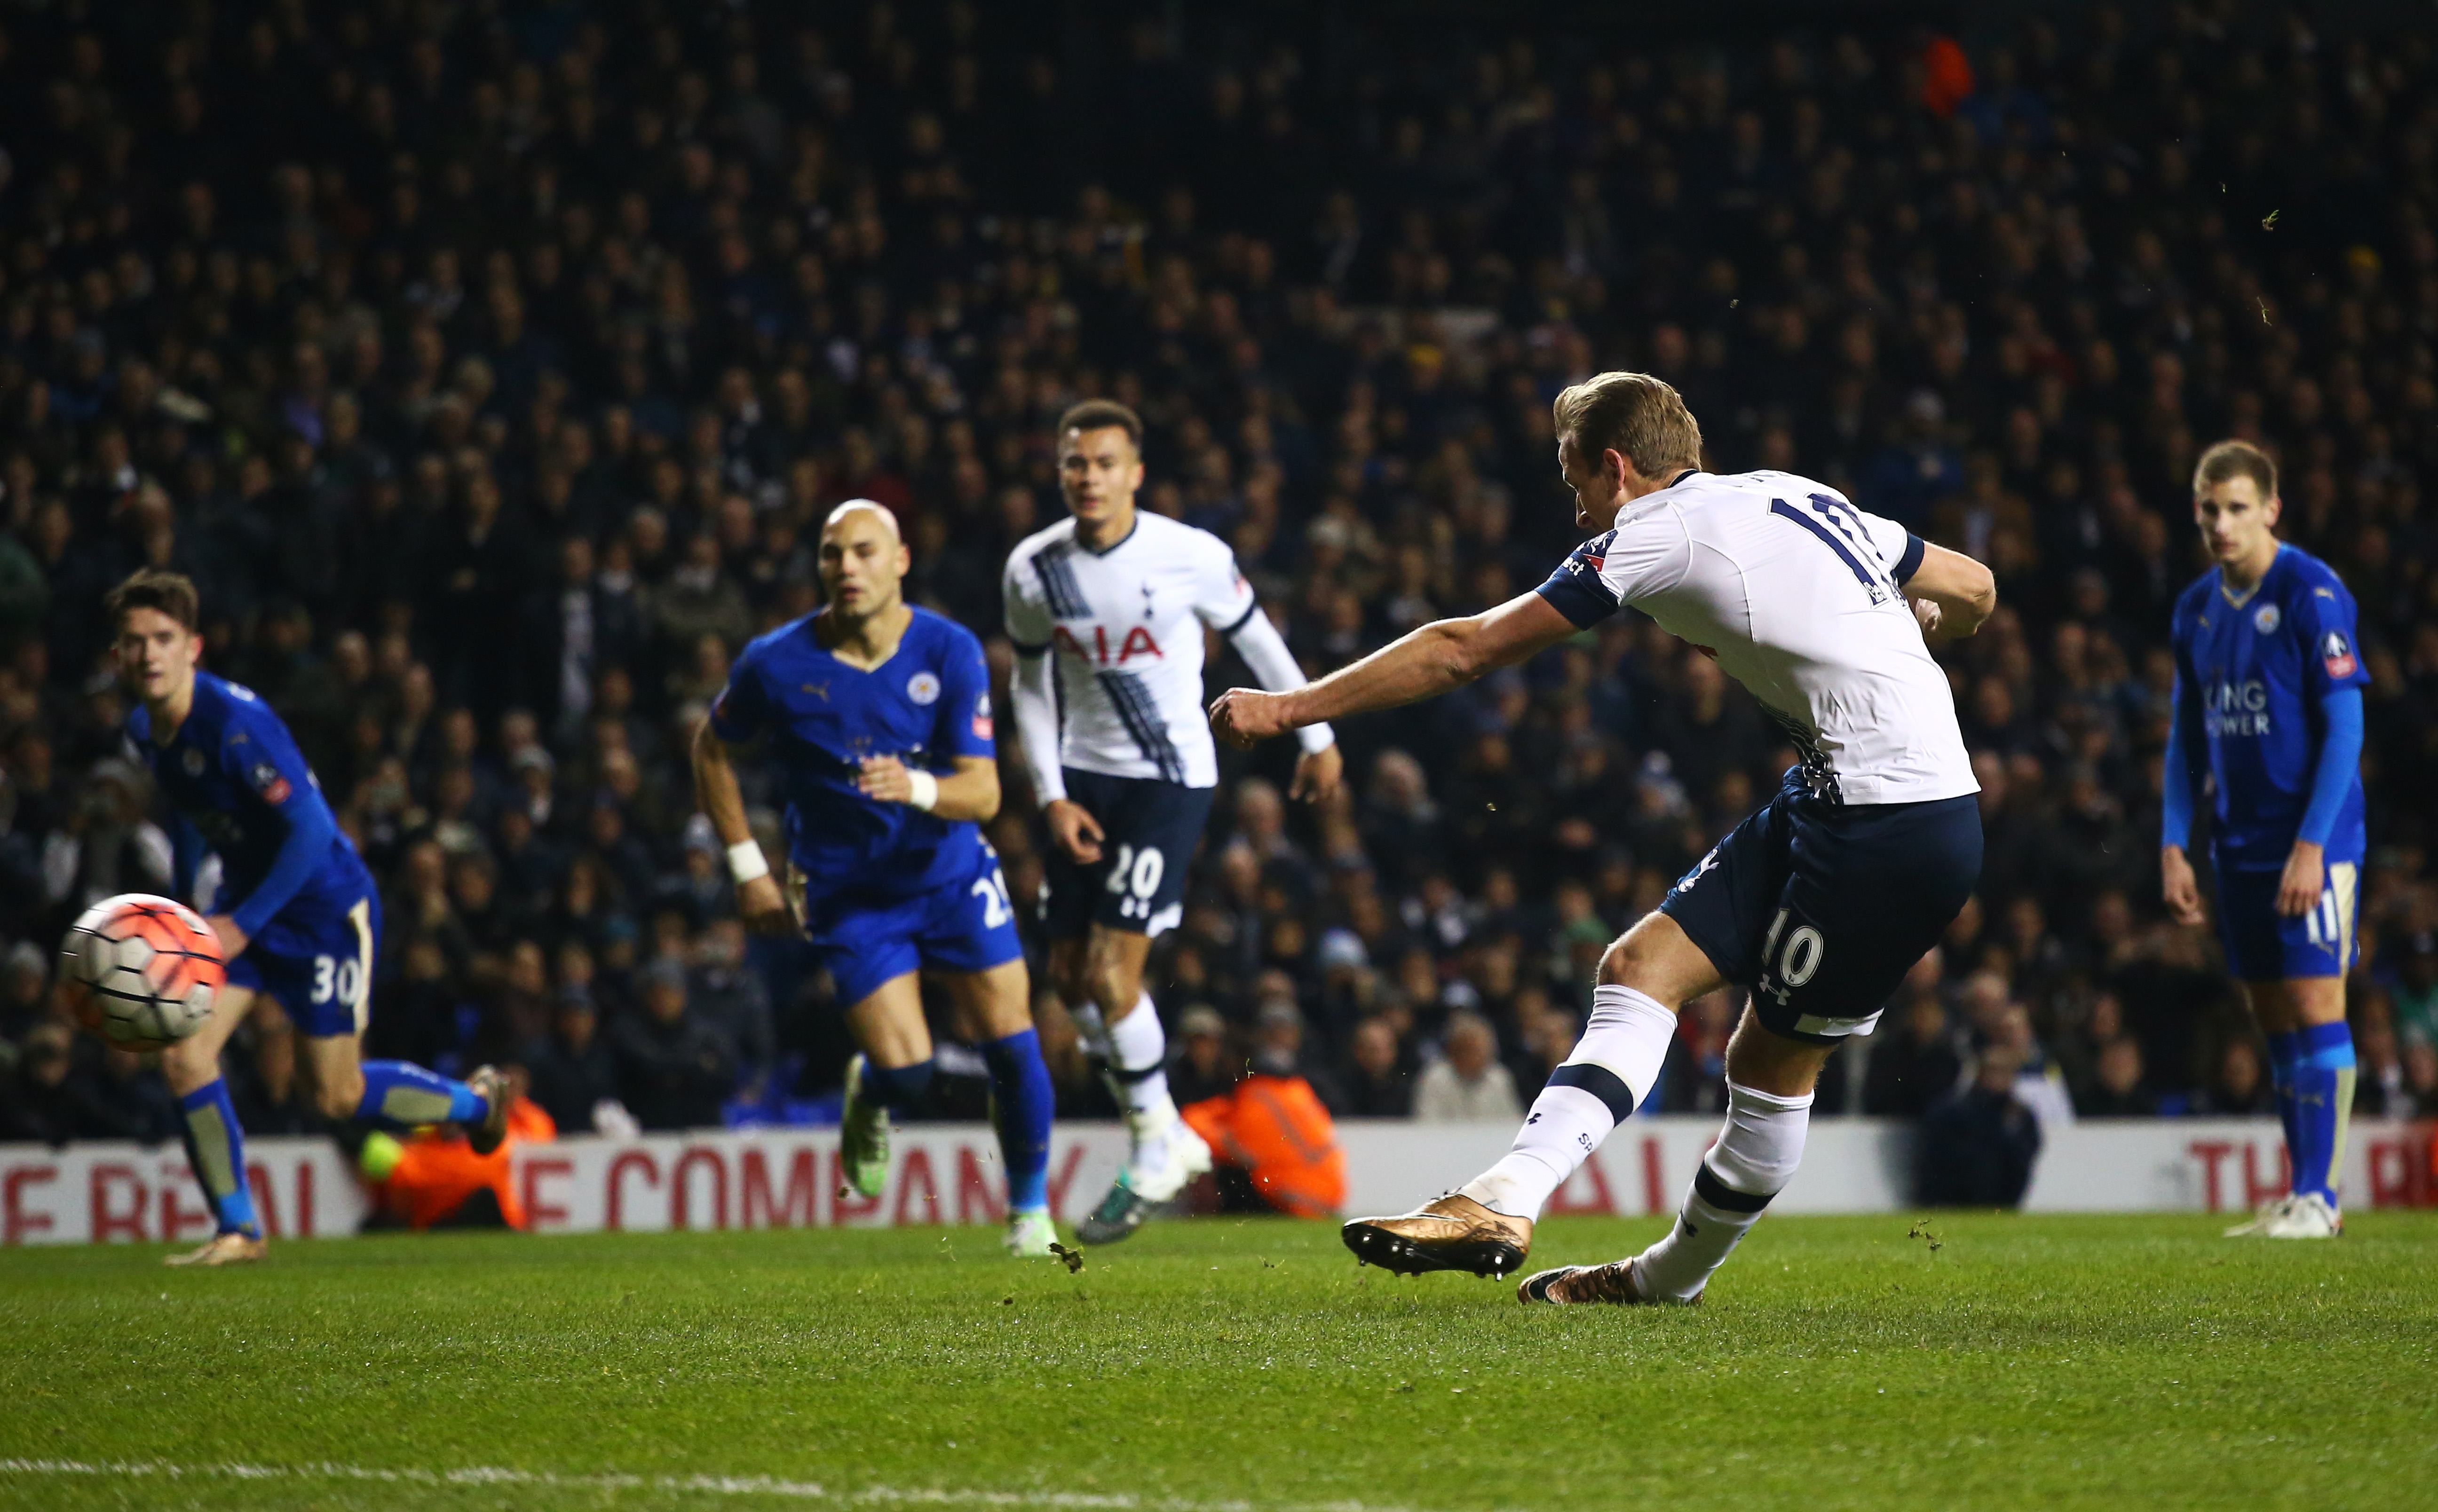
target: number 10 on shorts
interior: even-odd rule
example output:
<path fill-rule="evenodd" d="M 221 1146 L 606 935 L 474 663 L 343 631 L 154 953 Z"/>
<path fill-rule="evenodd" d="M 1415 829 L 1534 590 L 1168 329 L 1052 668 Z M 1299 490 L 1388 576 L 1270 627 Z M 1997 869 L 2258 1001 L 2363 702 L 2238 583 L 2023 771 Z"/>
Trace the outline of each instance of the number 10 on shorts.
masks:
<path fill-rule="evenodd" d="M 1120 911 L 1121 918 L 1149 920 L 1153 902 L 1164 874 L 1164 856 L 1158 849 L 1147 846 L 1138 850 L 1130 845 L 1120 845 L 1118 855 L 1107 875 L 1106 891 L 1122 896 Z"/>
<path fill-rule="evenodd" d="M 1791 910 L 1781 907 L 1775 917 L 1761 952 L 1762 971 L 1756 991 L 1772 995 L 1782 1007 L 1793 990 L 1801 988 L 1816 975 L 1825 952 L 1825 941 L 1819 929 L 1809 923 L 1800 924 L 1791 932 L 1785 931 Z"/>

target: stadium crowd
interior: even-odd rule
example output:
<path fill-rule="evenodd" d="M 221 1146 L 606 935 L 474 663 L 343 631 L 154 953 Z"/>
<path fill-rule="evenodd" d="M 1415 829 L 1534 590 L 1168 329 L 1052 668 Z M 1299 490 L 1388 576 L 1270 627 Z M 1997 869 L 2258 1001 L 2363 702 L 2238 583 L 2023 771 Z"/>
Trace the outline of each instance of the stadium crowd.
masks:
<path fill-rule="evenodd" d="M 1147 506 L 1223 535 L 1311 672 L 1535 585 L 1574 540 L 1548 420 L 1560 386 L 1604 367 L 1652 370 L 1683 389 L 1719 469 L 1800 469 L 1996 570 L 2004 607 L 1979 637 L 1944 653 L 1979 773 L 1989 850 L 1981 892 L 1867 1041 L 1832 1063 L 1821 1111 L 1974 1118 L 1974 1092 L 2053 1117 L 2270 1111 L 2261 1054 L 2206 932 L 2174 926 L 2158 905 L 2157 848 L 2172 597 L 2199 570 L 2187 480 L 2201 445 L 2240 434 L 2282 459 L 2287 536 L 2334 562 L 2361 603 L 2373 846 L 2352 1001 L 2367 1111 L 2438 1113 L 2438 895 L 2429 770 L 2438 749 L 2438 68 L 2429 34 L 2335 37 L 2235 3 L 2092 13 L 1972 50 L 1915 29 L 1711 42 L 1536 34 L 1509 16 L 1414 30 L 1379 6 L 1288 11 L 899 5 L 136 1 L 9 8 L 0 46 L 0 1138 L 169 1134 L 172 1104 L 142 1063 L 65 1029 L 52 990 L 56 941 L 92 899 L 168 887 L 168 844 L 121 734 L 101 594 L 137 565 L 173 566 L 202 585 L 209 661 L 280 709 L 388 893 L 372 1047 L 446 1069 L 513 1060 L 561 1127 L 819 1118 L 848 1049 L 820 974 L 735 923 L 720 847 L 693 810 L 685 745 L 745 639 L 818 605 L 812 542 L 830 505 L 866 496 L 897 512 L 915 560 L 909 595 L 983 632 L 1004 679 L 998 569 L 1016 541 L 1059 516 L 1051 421 L 1079 396 L 1118 396 L 1149 420 Z M 1183 921 L 1154 956 L 1180 1102 L 1227 1089 L 1247 1063 L 1298 1068 L 1340 1116 L 1511 1118 L 1573 1044 L 1599 950 L 1772 789 L 1789 756 L 1769 720 L 1705 659 L 1633 615 L 1466 694 L 1345 727 L 1349 788 L 1316 810 L 1283 801 L 1285 749 L 1232 754 Z M 306 1128 L 282 1027 L 259 1021 L 229 1055 L 250 1129 Z M 1715 1111 L 1736 1004 L 1724 993 L 1687 1010 L 1662 1105 Z M 1009 808 L 990 829 L 1019 899 L 1037 887 L 1043 840 L 1005 745 Z M 1039 1010 L 1067 1112 L 1108 1109 L 1061 1007 Z M 979 1076 L 944 1078 L 943 1115 L 979 1113 Z"/>

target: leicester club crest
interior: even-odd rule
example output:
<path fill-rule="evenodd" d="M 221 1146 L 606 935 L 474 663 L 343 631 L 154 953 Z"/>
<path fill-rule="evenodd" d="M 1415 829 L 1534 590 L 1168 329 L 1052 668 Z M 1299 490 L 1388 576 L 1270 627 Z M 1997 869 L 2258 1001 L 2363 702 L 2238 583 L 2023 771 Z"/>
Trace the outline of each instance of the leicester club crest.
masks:
<path fill-rule="evenodd" d="M 941 680 L 931 672 L 924 671 L 913 674 L 907 685 L 907 695 L 917 706 L 928 706 L 936 702 L 942 692 Z"/>
<path fill-rule="evenodd" d="M 2253 617 L 2254 630 L 2263 635 L 2271 634 L 2277 629 L 2282 620 L 2281 610 L 2275 603 L 2260 606 Z"/>

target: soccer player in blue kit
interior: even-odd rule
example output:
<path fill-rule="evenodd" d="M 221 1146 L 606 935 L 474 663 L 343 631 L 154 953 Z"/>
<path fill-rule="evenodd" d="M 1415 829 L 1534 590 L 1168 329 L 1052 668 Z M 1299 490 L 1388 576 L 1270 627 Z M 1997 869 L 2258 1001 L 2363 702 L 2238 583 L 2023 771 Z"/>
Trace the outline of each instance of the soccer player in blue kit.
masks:
<path fill-rule="evenodd" d="M 2165 771 L 2162 864 L 2166 905 L 2179 922 L 2197 925 L 2205 919 L 2187 848 L 2203 777 L 2216 782 L 2211 853 L 2218 880 L 2219 926 L 2229 964 L 2266 1039 L 2291 1168 L 2290 1195 L 2268 1203 L 2229 1237 L 2334 1238 L 2342 1231 L 2338 1188 L 2357 1069 L 2345 1016 L 2344 977 L 2353 963 L 2359 869 L 2365 853 L 2362 671 L 2353 598 L 2327 564 L 2273 536 L 2281 506 L 2272 461 L 2250 443 L 2226 440 L 2205 451 L 2194 475 L 2196 519 L 2216 566 L 2182 593 L 2172 615 L 2177 676 Z"/>
<path fill-rule="evenodd" d="M 504 1139 L 509 1094 L 504 1077 L 486 1065 L 460 1082 L 405 1062 L 361 1059 L 381 921 L 379 890 L 281 719 L 249 689 L 201 670 L 197 589 L 181 574 L 145 568 L 122 582 L 106 599 L 119 675 L 140 699 L 128 723 L 129 743 L 150 769 L 174 816 L 175 888 L 190 898 L 204 852 L 219 855 L 222 881 L 205 917 L 221 941 L 228 976 L 203 1029 L 161 1052 L 163 1075 L 180 1102 L 186 1149 L 217 1222 L 214 1238 L 168 1263 L 214 1266 L 259 1259 L 266 1251 L 248 1182 L 242 1133 L 219 1067 L 222 1046 L 263 993 L 275 999 L 306 1039 L 306 1065 L 320 1116 L 397 1130 L 454 1121 L 476 1150 L 486 1154 Z"/>
<path fill-rule="evenodd" d="M 1047 1256 L 1055 1235 L 1045 1196 L 1053 1094 L 1031 1017 L 1029 978 L 998 859 L 979 831 L 1000 805 L 987 666 L 978 638 L 951 620 L 904 604 L 901 584 L 910 561 L 891 512 L 869 500 L 842 502 L 823 525 L 819 558 L 827 607 L 749 643 L 693 744 L 698 798 L 727 849 L 741 912 L 751 928 L 783 933 L 795 914 L 832 975 L 859 1053 L 848 1065 L 840 1152 L 855 1189 L 877 1197 L 888 1175 L 889 1112 L 918 1100 L 932 1076 L 933 1048 L 921 1000 L 919 972 L 930 967 L 951 1000 L 961 1033 L 981 1043 L 1009 1185 L 1008 1249 L 1018 1256 Z M 731 748 L 761 737 L 784 782 L 789 876 L 785 895 L 750 831 Z"/>

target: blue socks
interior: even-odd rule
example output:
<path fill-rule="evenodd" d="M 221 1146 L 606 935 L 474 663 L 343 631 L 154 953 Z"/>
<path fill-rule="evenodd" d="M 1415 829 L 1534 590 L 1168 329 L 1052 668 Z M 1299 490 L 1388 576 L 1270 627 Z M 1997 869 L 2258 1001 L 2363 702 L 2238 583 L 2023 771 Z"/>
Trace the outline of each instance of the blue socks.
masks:
<path fill-rule="evenodd" d="M 2293 1168 L 2292 1189 L 2296 1195 L 2320 1194 L 2333 1209 L 2338 1204 L 2337 1192 L 2357 1075 L 2355 1051 L 2348 1026 L 2342 1022 L 2307 1026 L 2291 1035 L 2274 1038 L 2291 1040 L 2293 1116 L 2287 1130 Z M 2278 1050 L 2272 1042 L 2272 1064 Z"/>
<path fill-rule="evenodd" d="M 218 1079 L 180 1099 L 185 1146 L 194 1173 L 213 1211 L 219 1233 L 236 1232 L 258 1238 L 260 1231 L 248 1183 L 242 1133 L 223 1080 Z"/>
<path fill-rule="evenodd" d="M 929 1060 L 896 1068 L 882 1068 L 867 1057 L 861 1068 L 861 1094 L 899 1115 L 918 1104 L 927 1091 L 933 1073 L 933 1063 Z"/>
<path fill-rule="evenodd" d="M 243 1134 L 223 1080 L 219 1079 L 179 1099 L 185 1144 L 191 1168 L 214 1213 L 219 1232 L 260 1236 L 259 1224 L 247 1180 Z M 364 1090 L 355 1119 L 397 1131 L 443 1121 L 476 1122 L 489 1113 L 486 1099 L 465 1084 L 404 1062 L 376 1061 L 363 1064 Z"/>
<path fill-rule="evenodd" d="M 379 1127 L 398 1130 L 444 1122 L 474 1123 L 488 1116 L 487 1101 L 464 1082 L 446 1078 L 409 1063 L 398 1061 L 369 1061 L 363 1064 L 364 1091 L 354 1119 Z"/>
<path fill-rule="evenodd" d="M 1054 1095 L 1036 1030 L 1030 1028 L 982 1046 L 993 1089 L 998 1135 L 1008 1174 L 1010 1209 L 1015 1212 L 1047 1212 L 1046 1186 Z"/>

